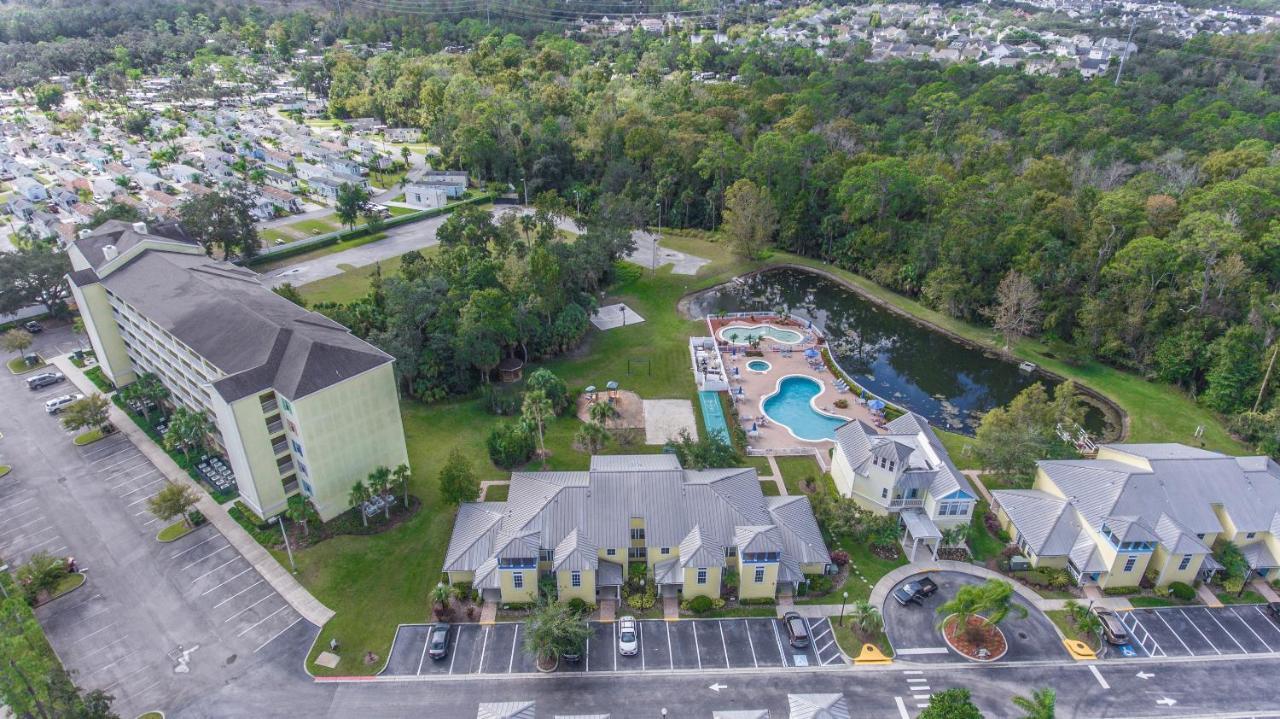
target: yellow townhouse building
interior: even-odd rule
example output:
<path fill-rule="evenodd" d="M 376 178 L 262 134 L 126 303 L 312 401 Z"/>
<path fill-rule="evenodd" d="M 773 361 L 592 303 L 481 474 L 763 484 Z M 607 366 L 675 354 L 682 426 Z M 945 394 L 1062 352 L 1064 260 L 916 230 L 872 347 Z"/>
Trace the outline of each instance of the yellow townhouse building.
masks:
<path fill-rule="evenodd" d="M 1040 460 L 1032 490 L 993 490 L 993 508 L 1017 545 L 1035 567 L 1066 568 L 1078 583 L 1102 586 L 1136 586 L 1148 572 L 1159 586 L 1176 581 L 1190 583 L 1220 568 L 1212 556 L 1212 547 L 1219 539 L 1239 544 L 1253 576 L 1275 576 L 1280 556 L 1280 467 L 1266 457 L 1234 457 L 1179 444 L 1102 444 L 1094 460 Z"/>
<path fill-rule="evenodd" d="M 155 374 L 171 393 L 171 402 L 208 415 L 215 428 L 212 441 L 226 456 L 242 500 L 263 518 L 282 512 L 289 496 L 300 493 L 310 498 L 324 521 L 348 509 L 349 489 L 379 466 L 395 467 L 408 462 L 391 356 L 352 335 L 347 328 L 321 315 L 306 310 L 270 291 L 253 271 L 211 259 L 177 224 L 129 223 L 114 220 L 84 234 L 67 248 L 73 269 L 67 279 L 103 374 L 121 388 L 144 374 Z"/>
<path fill-rule="evenodd" d="M 956 467 L 926 419 L 918 414 L 908 412 L 886 424 L 883 433 L 857 419 L 837 428 L 832 453 L 831 473 L 838 492 L 864 508 L 879 515 L 898 514 L 903 530 L 903 544 L 913 562 L 922 544 L 936 558 L 943 530 L 971 522 L 976 495 L 968 481 Z"/>
<path fill-rule="evenodd" d="M 468 582 L 481 591 L 486 601 L 527 602 L 536 600 L 540 577 L 553 576 L 561 601 L 577 597 L 593 605 L 602 600 L 617 600 L 631 563 L 643 563 L 663 595 L 720 597 L 726 571 L 737 573 L 740 598 L 771 597 L 804 581 L 806 576 L 828 572 L 830 557 L 806 497 L 765 497 L 754 468 L 685 470 L 674 455 L 593 456 L 588 471 L 514 472 L 506 502 L 463 503 L 460 508 L 443 566 L 450 583 Z"/>

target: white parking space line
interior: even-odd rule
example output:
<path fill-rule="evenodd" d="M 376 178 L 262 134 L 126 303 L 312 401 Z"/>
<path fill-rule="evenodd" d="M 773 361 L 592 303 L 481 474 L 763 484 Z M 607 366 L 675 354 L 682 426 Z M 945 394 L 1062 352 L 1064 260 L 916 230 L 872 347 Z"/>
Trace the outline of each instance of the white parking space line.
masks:
<path fill-rule="evenodd" d="M 641 659 L 642 667 L 642 671 L 645 670 L 645 654 L 643 642 L 643 633 L 641 625 L 637 622 L 635 629 L 636 629 L 635 633 L 637 641 L 638 651 Z"/>
<path fill-rule="evenodd" d="M 430 637 L 433 625 L 428 625 L 426 636 L 424 638 L 424 642 L 416 674 L 421 675 L 423 665 L 424 665 L 426 655 L 430 641 Z"/>
<path fill-rule="evenodd" d="M 143 497 L 132 502 L 127 505 L 127 507 L 132 507 L 142 502 L 144 502 L 151 498 L 148 496 L 143 496 Z"/>
<path fill-rule="evenodd" d="M 122 499 L 143 490 L 150 488 L 159 483 L 167 481 L 163 478 L 158 478 L 118 496 Z"/>
<path fill-rule="evenodd" d="M 221 534 L 215 532 L 215 534 L 200 542 L 171 556 L 173 560 L 201 546 L 222 536 Z"/>
<path fill-rule="evenodd" d="M 1213 649 L 1216 653 L 1220 655 L 1221 651 L 1217 649 L 1216 645 L 1201 631 L 1197 625 L 1184 610 L 1178 610 L 1192 626 Z"/>
<path fill-rule="evenodd" d="M 35 501 L 36 497 L 34 495 L 21 501 L 9 504 L 5 509 L 6 512 L 22 505 Z M 0 514 L 0 519 L 12 519 L 13 517 L 20 516 L 28 511 L 35 511 L 33 510 L 27 510 L 22 513 L 14 514 Z"/>
<path fill-rule="evenodd" d="M 697 636 L 697 628 L 694 624 L 692 633 L 693 635 L 695 646 L 695 654 L 697 661 L 698 669 L 702 670 L 702 663 L 700 653 L 700 645 Z"/>
<path fill-rule="evenodd" d="M 770 622 L 774 634 L 781 662 L 784 667 L 788 666 L 785 653 L 778 629 L 776 620 Z"/>
<path fill-rule="evenodd" d="M 1110 689 L 1110 686 L 1099 670 L 1096 665 L 1090 664 L 1088 667 L 1090 671 L 1103 689 Z"/>
<path fill-rule="evenodd" d="M 277 638 L 286 632 L 303 619 L 300 615 L 297 619 L 279 632 L 274 635 L 254 650 L 254 653 L 256 653 L 265 647 Z"/>
<path fill-rule="evenodd" d="M 899 713 L 900 719 L 911 719 L 903 700 L 901 697 L 893 697 Z"/>
<path fill-rule="evenodd" d="M 224 619 L 224 624 L 229 622 L 261 603 L 277 595 L 273 592 L 263 597 L 232 615 L 225 620 Z"/>
<path fill-rule="evenodd" d="M 1277 627 L 1275 623 L 1271 619 L 1259 606 L 1255 605 L 1254 608 L 1258 613 L 1266 619 L 1266 624 L 1274 631 L 1278 634 L 1280 634 L 1280 627 Z"/>
<path fill-rule="evenodd" d="M 123 460 L 113 467 L 100 470 L 100 476 L 105 480 L 110 481 L 129 474 L 134 470 L 147 466 L 148 463 L 145 457 L 140 455 Z"/>
<path fill-rule="evenodd" d="M 244 570 L 236 574 L 230 578 L 202 592 L 201 596 L 204 596 L 214 591 L 239 577 L 253 569 L 252 564 Z"/>
<path fill-rule="evenodd" d="M 490 626 L 485 626 L 478 666 L 478 671 L 482 671 L 484 658 L 487 648 L 487 642 L 490 632 Z"/>
<path fill-rule="evenodd" d="M 517 624 L 516 627 L 510 655 L 508 673 L 513 672 L 514 662 L 514 657 L 516 653 L 516 648 L 518 645 L 518 640 L 520 628 L 521 625 Z M 615 655 L 615 671 L 616 669 L 616 653 Z"/>
<path fill-rule="evenodd" d="M 924 672 L 921 670 L 906 670 L 902 673 L 905 675 L 922 675 Z"/>
<path fill-rule="evenodd" d="M 204 555 L 199 558 L 192 561 L 182 567 L 180 571 L 185 571 L 201 561 L 217 554 L 231 546 L 229 543 Z"/>
<path fill-rule="evenodd" d="M 241 637 L 258 626 L 290 607 L 286 604 L 275 611 L 241 631 L 236 637 Z"/>
<path fill-rule="evenodd" d="M 122 676 L 102 689 L 107 690 L 120 684 L 124 681 L 149 668 L 151 668 L 144 664 L 138 668 Z M 153 683 L 146 688 L 148 688 L 155 685 Z M 155 683 L 157 683 L 161 680 L 157 679 Z"/>
<path fill-rule="evenodd" d="M 115 626 L 115 622 L 113 622 L 79 639 L 73 641 L 70 646 L 73 646 L 78 643 L 109 629 Z"/>
<path fill-rule="evenodd" d="M 1213 622 L 1218 625 L 1227 636 L 1239 647 L 1241 651 L 1247 654 L 1250 653 L 1234 636 L 1216 617 L 1212 611 L 1206 610 Z"/>
<path fill-rule="evenodd" d="M 670 631 L 671 622 L 666 622 L 665 621 L 668 647 L 669 665 L 669 670 L 674 670 L 674 659 Z"/>
<path fill-rule="evenodd" d="M 112 641 L 100 646 L 97 648 L 85 654 L 82 658 L 86 658 L 113 646 L 127 639 L 129 635 L 128 634 L 124 634 Z"/>
<path fill-rule="evenodd" d="M 134 460 L 141 455 L 137 453 L 128 453 L 127 456 L 119 457 L 127 453 L 119 452 L 99 460 L 92 462 L 93 465 L 98 465 L 109 459 L 116 459 L 112 463 L 99 467 L 98 470 L 110 472 L 114 468 L 119 467 L 130 461 Z"/>
<path fill-rule="evenodd" d="M 717 624 L 719 629 L 722 645 L 722 650 L 723 650 L 726 662 L 726 669 L 730 667 L 729 656 L 727 649 L 727 645 L 723 629 L 723 622 L 717 619 Z"/>
<path fill-rule="evenodd" d="M 238 560 L 239 556 L 237 555 L 223 563 L 194 579 L 191 583 L 193 585 L 204 578 L 212 574 L 222 568 Z"/>
<path fill-rule="evenodd" d="M 586 639 L 583 653 L 584 665 L 584 672 L 590 672 L 590 635 Z M 514 641 L 513 646 L 514 648 Z"/>
<path fill-rule="evenodd" d="M 1171 625 L 1162 617 L 1160 611 L 1155 611 L 1154 614 L 1169 630 L 1182 646 L 1187 653 L 1192 656 L 1197 656 L 1182 639 L 1177 631 L 1173 629 Z M 1135 622 L 1137 621 L 1135 616 Z"/>
<path fill-rule="evenodd" d="M 110 487 L 113 491 L 132 483 L 140 479 L 142 479 L 154 474 L 160 474 L 155 468 L 137 476 L 130 476 L 117 484 Z M 123 497 L 127 495 L 119 495 Z"/>
<path fill-rule="evenodd" d="M 1234 607 L 1228 607 L 1228 609 L 1246 628 L 1251 633 L 1271 652 L 1275 651 L 1239 614 Z"/>
<path fill-rule="evenodd" d="M 450 654 L 450 663 L 448 673 L 452 675 L 457 654 L 456 647 L 457 642 L 461 637 L 461 627 L 459 627 L 458 631 L 455 635 L 455 643 L 454 650 Z M 447 640 L 446 645 L 447 647 Z"/>
<path fill-rule="evenodd" d="M 26 522 L 20 525 L 14 526 L 9 529 L 14 532 L 15 536 L 21 530 L 31 525 L 41 521 L 45 521 L 43 514 L 41 516 Z"/>
<path fill-rule="evenodd" d="M 758 661 L 754 647 L 754 644 L 749 631 L 749 624 L 745 618 L 743 621 L 744 630 L 748 639 L 753 661 L 753 665 L 758 669 Z"/>

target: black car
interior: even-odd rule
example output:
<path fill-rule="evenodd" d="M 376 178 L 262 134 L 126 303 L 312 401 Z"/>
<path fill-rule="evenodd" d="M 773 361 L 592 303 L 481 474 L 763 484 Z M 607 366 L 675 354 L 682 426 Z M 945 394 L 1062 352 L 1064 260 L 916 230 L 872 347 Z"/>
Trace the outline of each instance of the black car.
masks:
<path fill-rule="evenodd" d="M 428 655 L 434 660 L 439 660 L 446 657 L 448 653 L 448 642 L 449 624 L 445 623 L 434 624 L 429 633 L 427 642 L 428 648 Z"/>
<path fill-rule="evenodd" d="M 1268 610 L 1273 619 L 1280 621 L 1280 602 L 1270 602 L 1268 605 Z"/>
<path fill-rule="evenodd" d="M 27 379 L 29 389 L 34 391 L 60 382 L 65 379 L 61 373 L 55 372 L 45 372 L 33 376 Z"/>
<path fill-rule="evenodd" d="M 30 333 L 34 334 L 39 333 L 43 331 L 43 327 L 38 322 L 34 321 L 29 321 L 24 324 L 24 328 Z"/>
<path fill-rule="evenodd" d="M 920 604 L 939 589 L 936 584 L 931 578 L 925 577 L 920 579 L 907 582 L 894 591 L 892 596 L 900 605 L 905 606 L 912 603 Z"/>
<path fill-rule="evenodd" d="M 804 648 L 808 646 L 810 642 L 808 627 L 802 617 L 796 612 L 791 611 L 784 614 L 782 619 L 788 638 L 790 645 L 794 648 Z"/>
<path fill-rule="evenodd" d="M 583 647 L 579 645 L 579 647 L 571 651 L 563 653 L 561 657 L 564 661 L 577 664 L 581 659 L 583 652 Z"/>

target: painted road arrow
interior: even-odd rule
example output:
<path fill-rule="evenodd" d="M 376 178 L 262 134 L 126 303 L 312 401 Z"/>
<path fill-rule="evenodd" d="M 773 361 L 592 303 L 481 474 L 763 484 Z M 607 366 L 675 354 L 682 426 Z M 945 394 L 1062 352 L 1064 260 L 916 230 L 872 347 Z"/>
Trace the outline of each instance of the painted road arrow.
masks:
<path fill-rule="evenodd" d="M 1171 698 L 1165 697 L 1155 701 L 1155 703 L 1166 706 L 1171 707 L 1177 703 L 1177 701 Z"/>
<path fill-rule="evenodd" d="M 714 683 L 708 687 L 713 691 L 719 693 L 722 689 L 727 688 L 727 685 L 716 683 Z"/>
<path fill-rule="evenodd" d="M 1144 679 L 1148 679 L 1154 677 L 1154 673 L 1148 673 L 1140 671 L 1135 675 L 1139 678 Z"/>

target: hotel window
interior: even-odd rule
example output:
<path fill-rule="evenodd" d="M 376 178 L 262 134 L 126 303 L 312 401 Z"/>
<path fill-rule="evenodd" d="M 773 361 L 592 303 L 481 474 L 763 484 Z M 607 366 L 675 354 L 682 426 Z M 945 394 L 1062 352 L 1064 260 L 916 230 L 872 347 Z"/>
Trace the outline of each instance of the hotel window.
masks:
<path fill-rule="evenodd" d="M 707 582 L 707 571 L 704 567 L 697 570 L 696 583 L 700 585 L 705 585 Z"/>
<path fill-rule="evenodd" d="M 607 548 L 606 551 L 606 556 L 616 556 L 616 549 L 614 548 Z"/>
<path fill-rule="evenodd" d="M 643 527 L 639 527 L 637 528 L 632 528 L 630 531 L 630 536 L 632 540 L 645 540 L 645 531 Z"/>
<path fill-rule="evenodd" d="M 309 477 L 309 472 L 305 464 L 298 462 L 297 465 L 298 468 L 303 475 L 308 475 Z"/>
<path fill-rule="evenodd" d="M 292 413 L 293 411 L 290 402 L 282 397 L 279 397 L 280 403 L 286 412 Z"/>
<path fill-rule="evenodd" d="M 512 574 L 513 582 L 513 587 L 516 589 L 522 589 L 524 584 L 523 572 L 515 572 Z"/>
<path fill-rule="evenodd" d="M 664 547 L 660 548 L 660 554 L 665 555 L 669 555 L 670 553 L 670 548 L 668 547 Z"/>
<path fill-rule="evenodd" d="M 888 488 L 883 488 L 882 491 L 882 499 L 888 497 Z"/>
<path fill-rule="evenodd" d="M 1187 569 L 1192 559 L 1192 554 L 1185 554 L 1181 559 L 1178 568 L 1179 571 L 1183 571 Z"/>
<path fill-rule="evenodd" d="M 571 571 L 571 586 L 576 588 L 581 586 L 581 571 Z"/>
<path fill-rule="evenodd" d="M 1128 572 L 1132 571 L 1136 563 L 1137 557 L 1136 555 L 1129 555 L 1126 560 L 1123 571 Z"/>
<path fill-rule="evenodd" d="M 756 567 L 754 577 L 754 583 L 763 583 L 765 580 L 765 567 Z"/>

